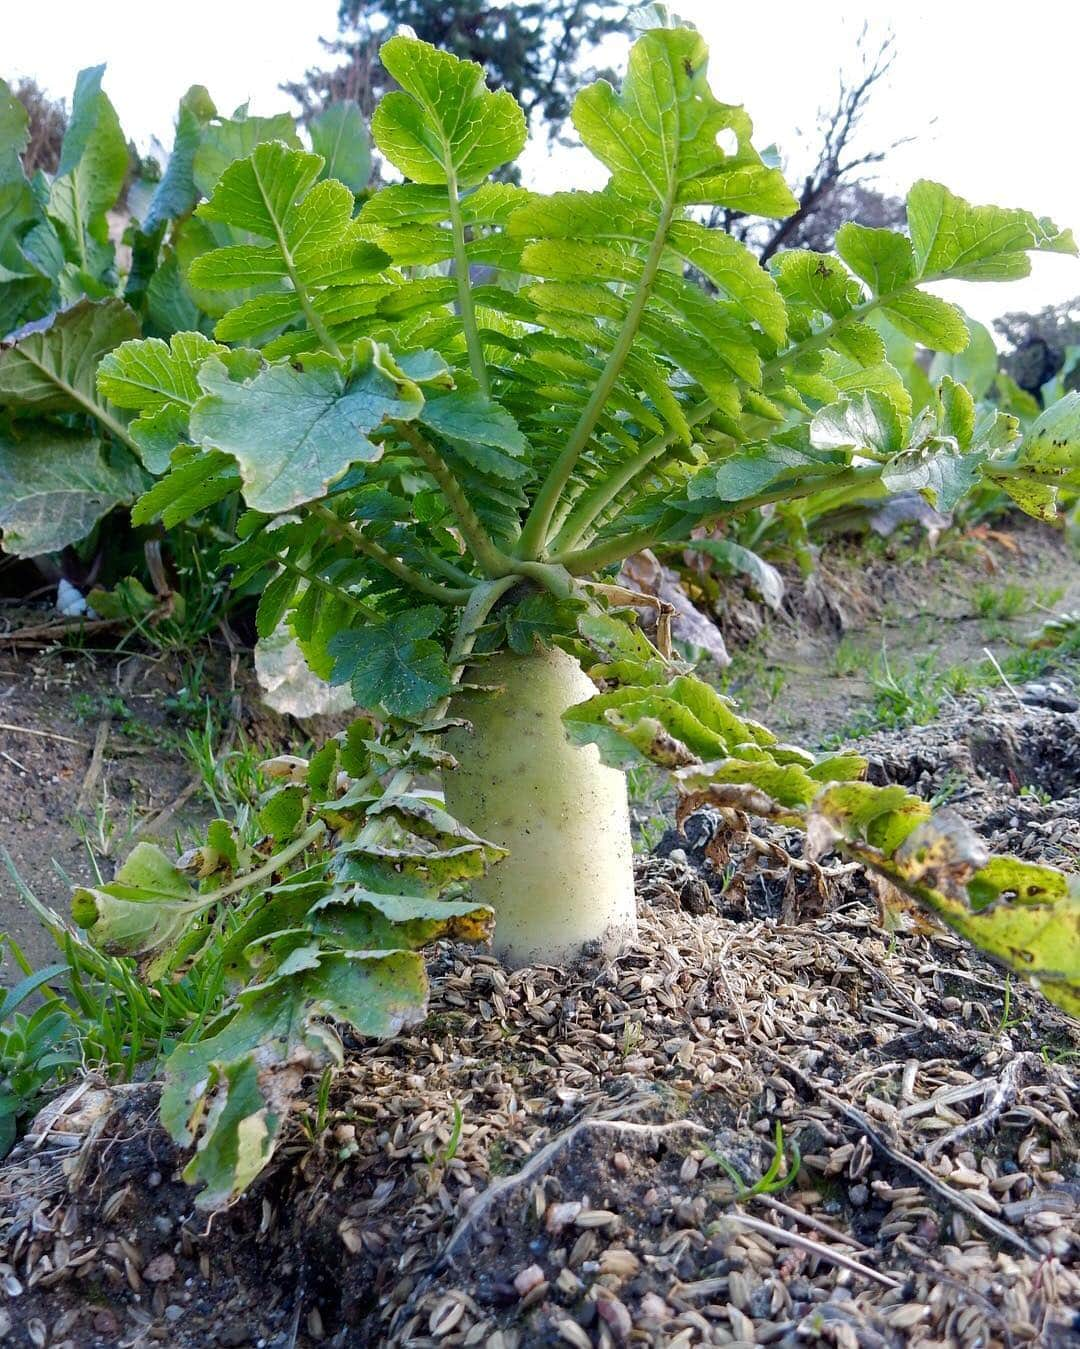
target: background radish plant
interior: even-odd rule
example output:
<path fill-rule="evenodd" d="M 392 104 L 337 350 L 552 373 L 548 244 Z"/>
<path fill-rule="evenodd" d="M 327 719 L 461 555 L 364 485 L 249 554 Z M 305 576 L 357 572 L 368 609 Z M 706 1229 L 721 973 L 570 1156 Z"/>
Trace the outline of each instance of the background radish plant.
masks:
<path fill-rule="evenodd" d="M 314 672 L 350 689 L 366 716 L 307 760 L 276 759 L 254 847 L 218 820 L 201 848 L 177 862 L 141 843 L 111 882 L 75 892 L 74 917 L 108 953 L 138 956 L 147 979 L 181 974 L 220 934 L 243 896 L 244 920 L 230 926 L 224 968 L 235 994 L 203 1035 L 168 1057 L 161 1119 L 179 1141 L 198 1144 L 187 1172 L 211 1208 L 242 1189 L 267 1161 L 302 1077 L 342 1059 L 336 1021 L 364 1035 L 388 1035 L 423 1018 L 427 985 L 420 948 L 438 936 L 486 939 L 511 963 L 623 949 L 635 931 L 624 767 L 647 760 L 672 773 L 685 811 L 711 803 L 738 829 L 751 814 L 805 827 L 811 851 L 840 850 L 860 859 L 1071 1011 L 1080 1011 L 1080 897 L 1063 872 L 988 855 L 973 834 L 898 787 L 870 787 L 857 754 L 819 756 L 778 742 L 671 654 L 662 615 L 655 645 L 632 622 L 634 596 L 613 581 L 620 560 L 763 505 L 871 484 L 919 491 L 944 511 L 980 485 L 1001 488 L 1028 513 L 1053 518 L 1057 491 L 1080 485 L 1080 408 L 1075 394 L 1058 401 L 1027 430 L 944 375 L 917 416 L 902 374 L 887 358 L 884 330 L 947 353 L 969 344 L 964 315 L 925 287 L 942 279 L 999 280 L 1026 274 L 1031 250 L 1075 252 L 1071 236 L 1026 211 L 972 206 L 931 181 L 912 187 L 906 233 L 844 225 L 835 256 L 790 250 L 764 270 L 740 242 L 699 222 L 700 207 L 784 217 L 796 206 L 779 170 L 753 147 L 748 114 L 712 96 L 704 41 L 689 27 L 654 26 L 635 42 L 621 91 L 601 80 L 578 94 L 573 125 L 607 177 L 599 191 L 538 194 L 493 178 L 524 149 L 526 121 L 511 96 L 486 89 L 480 69 L 402 34 L 384 43 L 381 60 L 400 87 L 382 99 L 371 126 L 376 149 L 402 178 L 362 200 L 327 169 L 326 157 L 253 128 L 252 141 L 228 156 L 179 235 L 175 264 L 214 329 L 94 344 L 86 336 L 119 302 L 84 300 L 41 331 L 18 336 L 0 359 L 0 389 L 13 409 L 32 408 L 37 375 L 87 339 L 86 409 L 157 481 L 135 504 L 133 520 L 174 527 L 239 495 L 233 584 L 260 587 L 259 635 L 289 627 Z"/>

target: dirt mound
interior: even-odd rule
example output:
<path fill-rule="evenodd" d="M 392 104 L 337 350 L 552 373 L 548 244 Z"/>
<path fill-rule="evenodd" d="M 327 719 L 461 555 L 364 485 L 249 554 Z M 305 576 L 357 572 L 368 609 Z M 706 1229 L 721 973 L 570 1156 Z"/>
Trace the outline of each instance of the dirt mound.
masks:
<path fill-rule="evenodd" d="M 447 947 L 436 957 L 431 1015 L 417 1033 L 383 1045 L 354 1047 L 321 1122 L 312 1108 L 251 1194 L 208 1224 L 177 1174 L 183 1159 L 154 1122 L 155 1088 L 69 1093 L 20 1145 L 0 1174 L 0 1268 L 11 1344 L 62 1345 L 484 1345 L 488 1346 L 743 1343 L 871 1345 L 1066 1342 L 1080 1306 L 1080 1177 L 1077 1173 L 1075 1027 L 1032 992 L 1013 989 L 1006 1026 L 1001 978 L 945 933 L 884 933 L 863 894 L 804 924 L 683 911 L 676 898 L 693 861 L 649 859 L 641 866 L 641 938 L 614 964 L 505 972 L 491 960 Z M 749 1189 L 774 1160 L 778 1122 L 791 1183 L 778 1194 L 741 1195 L 728 1165 Z"/>

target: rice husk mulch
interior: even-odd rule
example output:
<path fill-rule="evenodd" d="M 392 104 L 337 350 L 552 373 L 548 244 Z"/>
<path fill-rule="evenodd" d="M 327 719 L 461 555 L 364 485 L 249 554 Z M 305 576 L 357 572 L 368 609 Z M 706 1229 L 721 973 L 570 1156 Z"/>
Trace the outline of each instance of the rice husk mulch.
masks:
<path fill-rule="evenodd" d="M 185 1158 L 155 1122 L 156 1086 L 108 1087 L 89 1076 L 51 1105 L 0 1170 L 0 1336 L 19 1346 L 203 1345 L 524 1346 L 716 1345 L 957 1346 L 1072 1345 L 1080 1338 L 1080 1177 L 1077 1126 L 1079 1036 L 1076 1024 L 949 936 L 906 914 L 882 914 L 862 875 L 837 867 L 831 875 L 756 853 L 750 868 L 736 847 L 724 874 L 707 864 L 708 821 L 638 861 L 640 935 L 620 959 L 506 972 L 486 954 L 446 945 L 434 955 L 431 1014 L 416 1031 L 385 1044 L 354 1043 L 320 1120 L 314 1082 L 270 1168 L 239 1203 L 208 1220 L 179 1176 Z M 1045 802 L 1046 831 L 1024 820 L 1034 853 L 1071 847 Z M 749 1193 L 776 1160 L 777 1187 Z M 990 712 L 1019 724 L 1041 713 Z M 943 773 L 958 737 L 941 739 Z"/>

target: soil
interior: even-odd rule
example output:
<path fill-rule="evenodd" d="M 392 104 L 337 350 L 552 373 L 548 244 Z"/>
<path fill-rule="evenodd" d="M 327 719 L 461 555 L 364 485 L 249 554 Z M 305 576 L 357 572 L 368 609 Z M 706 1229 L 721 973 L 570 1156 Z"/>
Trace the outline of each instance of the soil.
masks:
<path fill-rule="evenodd" d="M 638 859 L 639 939 L 618 961 L 506 972 L 482 952 L 443 944 L 433 953 L 431 1015 L 416 1032 L 384 1044 L 353 1043 L 321 1119 L 313 1081 L 272 1164 L 242 1201 L 208 1221 L 179 1175 L 186 1158 L 157 1125 L 155 1084 L 111 1087 L 89 1075 L 52 1102 L 0 1169 L 0 1339 L 17 1346 L 401 1346 L 683 1345 L 1066 1346 L 1080 1339 L 1080 1026 L 950 936 L 905 912 L 883 912 L 858 871 L 801 866 L 797 838 L 774 830 L 775 856 L 751 865 L 733 843 L 734 884 L 708 860 L 716 822 L 703 812 Z M 154 710 L 182 678 L 166 661 L 104 659 L 54 652 L 0 663 L 8 753 L 5 840 L 28 884 L 62 911 L 67 888 L 50 880 L 40 837 L 75 875 L 87 850 L 70 823 L 108 713 L 97 809 L 115 856 L 125 850 L 120 821 L 157 821 L 193 776 L 179 752 L 130 739 L 116 705 L 88 718 L 84 699 L 129 678 L 123 699 L 159 742 L 185 727 L 181 714 Z M 947 801 L 997 848 L 1080 870 L 1080 713 L 1027 704 L 1002 688 L 947 702 L 930 725 L 866 736 L 872 775 Z M 844 727 L 869 691 L 824 675 L 841 640 L 879 644 L 883 621 L 908 651 L 917 651 L 918 607 L 953 564 L 958 610 L 935 631 L 950 660 L 981 658 L 981 644 L 1031 628 L 1031 611 L 991 633 L 971 613 L 972 558 L 931 557 L 861 568 L 839 551 L 821 564 L 847 624 L 795 584 L 786 614 L 758 638 L 756 662 L 786 661 L 789 730 Z M 1063 547 L 1017 530 L 1018 549 L 984 539 L 993 585 L 1060 590 L 1054 609 L 1080 608 L 1080 570 Z M 260 742 L 297 735 L 295 726 L 248 725 Z M 746 681 L 747 701 L 778 723 L 759 682 Z M 729 635 L 755 621 L 745 607 L 730 614 Z M 29 728 L 70 736 L 78 745 L 25 735 Z M 213 686 L 231 698 L 227 659 Z M 774 1163 L 778 1184 L 749 1193 Z M 183 809 L 206 811 L 194 792 Z"/>
<path fill-rule="evenodd" d="M 936 549 L 905 536 L 847 545 L 842 541 L 824 550 L 812 575 L 806 579 L 791 567 L 785 571 L 786 597 L 778 614 L 728 597 L 718 616 L 736 660 L 725 681 L 746 708 L 794 741 L 814 746 L 850 729 L 865 712 L 872 697 L 874 676 L 948 670 L 972 671 L 986 664 L 988 651 L 1003 664 L 1048 617 L 1080 611 L 1080 559 L 1065 535 L 1023 517 L 1006 519 L 998 529 L 946 536 Z M 1010 600 L 1017 612 L 994 612 L 994 596 Z"/>

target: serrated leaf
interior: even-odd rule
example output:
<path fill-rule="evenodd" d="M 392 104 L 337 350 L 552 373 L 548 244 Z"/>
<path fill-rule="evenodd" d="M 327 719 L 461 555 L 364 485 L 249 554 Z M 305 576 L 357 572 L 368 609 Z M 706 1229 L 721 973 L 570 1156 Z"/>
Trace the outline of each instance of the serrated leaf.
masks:
<path fill-rule="evenodd" d="M 171 467 L 159 481 L 139 498 L 132 510 L 132 522 L 136 525 L 147 524 L 159 517 L 167 528 L 171 528 L 224 498 L 241 487 L 241 480 L 232 456 L 216 451 L 205 452 L 189 451 L 175 456 Z"/>
<path fill-rule="evenodd" d="M 1075 254 L 1077 249 L 1070 231 L 1060 231 L 1048 218 L 1037 218 L 1028 211 L 990 206 L 974 206 L 933 181 L 921 180 L 912 187 L 907 200 L 908 225 L 919 277 L 947 277 L 974 280 L 1009 280 L 1029 275 L 1030 263 L 1026 252 L 1037 250 Z"/>
<path fill-rule="evenodd" d="M 436 398 L 427 399 L 419 415 L 419 421 L 451 442 L 459 455 L 481 473 L 512 482 L 519 482 L 531 476 L 529 465 L 519 462 L 529 447 L 512 416 L 490 398 L 476 391 L 461 390 Z"/>
<path fill-rule="evenodd" d="M 688 28 L 648 30 L 632 46 L 626 76 L 618 93 L 603 79 L 579 93 L 571 111 L 574 124 L 585 146 L 613 172 L 615 188 L 629 200 L 727 206 L 764 215 L 789 215 L 797 205 L 778 170 L 766 166 L 750 144 L 751 122 L 742 109 L 718 103 L 707 83 L 708 48 L 700 34 Z"/>
<path fill-rule="evenodd" d="M 906 447 L 909 422 L 888 396 L 874 390 L 868 390 L 855 397 L 845 398 L 818 411 L 813 418 L 810 429 L 811 444 L 818 449 L 848 448 L 881 456 L 894 455 Z"/>
<path fill-rule="evenodd" d="M 214 357 L 203 364 L 199 378 L 205 393 L 191 411 L 191 438 L 208 449 L 218 449 L 233 456 L 239 465 L 245 499 L 251 508 L 273 515 L 319 497 L 355 463 L 376 461 L 382 450 L 366 437 L 387 419 L 413 420 L 421 410 L 424 398 L 415 384 L 401 375 L 382 347 L 362 340 L 345 361 L 320 352 L 299 356 L 295 365 L 270 365 L 245 382 L 230 381 L 225 367 Z"/>
<path fill-rule="evenodd" d="M 491 908 L 473 901 L 450 901 L 412 895 L 388 895 L 359 887 L 337 888 L 314 906 L 316 932 L 329 937 L 354 950 L 378 950 L 394 945 L 416 950 L 440 938 L 477 942 L 486 941 L 491 935 L 494 917 Z"/>
<path fill-rule="evenodd" d="M 672 224 L 668 237 L 668 246 L 672 252 L 700 271 L 751 318 L 778 344 L 783 344 L 787 335 L 787 311 L 774 279 L 742 244 L 721 230 L 709 229 L 695 221 L 677 221 Z"/>
<path fill-rule="evenodd" d="M 304 318 L 312 326 L 314 339 L 324 340 L 316 303 L 328 284 L 339 288 L 382 268 L 387 255 L 362 237 L 363 231 L 353 217 L 354 197 L 346 185 L 328 178 L 318 182 L 323 159 L 272 140 L 258 145 L 251 154 L 227 166 L 210 198 L 197 209 L 197 220 L 219 230 L 228 229 L 230 238 L 258 237 L 267 243 L 230 242 L 223 248 L 200 249 L 187 266 L 188 281 L 199 291 L 224 291 L 237 298 L 247 291 L 251 297 L 230 309 L 219 321 L 214 332 L 225 341 L 246 340 Z"/>
<path fill-rule="evenodd" d="M 251 154 L 259 144 L 276 140 L 291 148 L 300 148 L 295 129 L 294 119 L 285 112 L 268 118 L 245 115 L 214 122 L 205 128 L 194 156 L 192 170 L 194 184 L 199 194 L 206 197 L 211 195 L 225 170 L 235 161 Z"/>
<path fill-rule="evenodd" d="M 985 326 L 964 315 L 960 314 L 970 338 L 962 347 L 947 354 L 938 353 L 931 364 L 929 375 L 932 382 L 936 383 L 946 376 L 967 386 L 975 400 L 984 398 L 995 380 L 998 366 L 998 352 L 992 336 Z"/>
<path fill-rule="evenodd" d="M 888 295 L 908 287 L 915 279 L 915 260 L 911 242 L 906 236 L 886 229 L 870 228 L 851 222 L 845 222 L 836 233 L 836 248 L 839 255 L 853 272 L 867 284 L 875 296 Z"/>
<path fill-rule="evenodd" d="M 508 91 L 493 92 L 486 87 L 482 68 L 412 37 L 397 35 L 382 44 L 379 55 L 383 65 L 401 88 L 381 99 L 371 124 L 376 145 L 394 167 L 417 184 L 453 184 L 461 190 L 482 182 L 495 169 L 517 157 L 526 142 L 525 115 Z"/>
<path fill-rule="evenodd" d="M 300 580 L 295 573 L 284 569 L 266 585 L 260 596 L 256 612 L 256 632 L 258 637 L 265 641 L 275 632 L 295 598 Z"/>
<path fill-rule="evenodd" d="M 97 385 L 99 392 L 117 406 L 141 412 L 153 412 L 165 406 L 176 405 L 188 408 L 203 394 L 197 379 L 198 368 L 207 357 L 223 353 L 227 349 L 199 333 L 185 332 L 174 335 L 168 343 L 155 338 L 126 342 L 105 355 L 98 368 Z"/>
<path fill-rule="evenodd" d="M 62 428 L 44 425 L 17 439 L 0 431 L 0 526 L 5 551 L 26 558 L 57 551 L 82 540 L 105 515 L 117 506 L 131 503 L 146 482 L 133 459 L 123 451 L 110 454 L 100 439 Z"/>
<path fill-rule="evenodd" d="M 814 803 L 810 831 L 833 831 L 844 840 L 845 851 L 873 868 L 998 962 L 1036 985 L 1049 998 L 1074 1016 L 1080 1013 L 1080 886 L 1056 869 L 1010 857 L 990 857 L 985 844 L 960 817 L 947 810 L 935 812 L 900 788 L 878 788 L 862 784 L 829 789 Z"/>
<path fill-rule="evenodd" d="M 835 319 L 844 318 L 862 300 L 863 294 L 859 285 L 836 260 L 825 254 L 798 249 L 779 253 L 775 257 L 772 264 L 779 290 L 787 300 L 796 302 Z"/>
<path fill-rule="evenodd" d="M 979 456 L 962 453 L 956 445 L 932 445 L 905 450 L 882 467 L 881 483 L 889 492 L 918 491 L 940 512 L 947 515 L 970 490 L 979 477 Z"/>
<path fill-rule="evenodd" d="M 392 716 L 409 717 L 425 711 L 451 690 L 450 672 L 442 645 L 431 639 L 443 620 L 438 607 L 427 605 L 405 612 L 383 622 L 340 633 L 330 641 L 329 650 L 335 658 L 332 683 L 350 682 L 355 700 L 359 707 L 372 710 L 381 709 Z"/>
<path fill-rule="evenodd" d="M 969 334 L 963 313 L 958 308 L 939 297 L 912 287 L 896 296 L 882 307 L 882 312 L 899 331 L 922 345 L 939 352 L 960 352 L 968 345 Z"/>
<path fill-rule="evenodd" d="M 507 640 L 511 650 L 522 655 L 531 654 L 538 649 L 550 647 L 556 637 L 572 634 L 575 630 L 583 605 L 579 600 L 559 598 L 546 591 L 529 595 L 515 604 L 505 616 Z"/>
<path fill-rule="evenodd" d="M 843 464 L 799 449 L 778 444 L 746 446 L 720 462 L 708 465 L 690 479 L 687 485 L 687 493 L 691 503 L 714 500 L 733 503 L 751 498 L 787 480 L 810 473 L 823 476 L 841 471 Z"/>
<path fill-rule="evenodd" d="M 138 319 L 121 300 L 111 299 L 97 302 L 85 300 L 26 327 L 0 343 L 0 404 L 20 413 L 88 412 L 111 428 L 115 421 L 95 387 L 95 370 L 101 358 L 119 344 L 138 335 Z"/>
<path fill-rule="evenodd" d="M 236 1012 L 199 1042 L 178 1045 L 165 1063 L 166 1085 L 161 1098 L 161 1121 L 178 1142 L 198 1145 L 184 1175 L 190 1182 L 205 1184 L 195 1203 L 203 1210 L 215 1210 L 240 1193 L 267 1163 L 305 1074 L 342 1061 L 341 1040 L 324 1022 L 328 1019 L 346 1022 L 360 1035 L 388 1037 L 420 1022 L 426 1009 L 427 983 L 422 960 L 410 951 L 324 952 L 316 944 L 293 952 L 293 972 L 247 988 L 238 996 Z"/>
<path fill-rule="evenodd" d="M 1043 471 L 1062 470 L 1065 474 L 1074 475 L 1080 470 L 1080 392 L 1072 391 L 1043 411 L 1024 434 L 1020 456 L 1025 464 Z"/>

